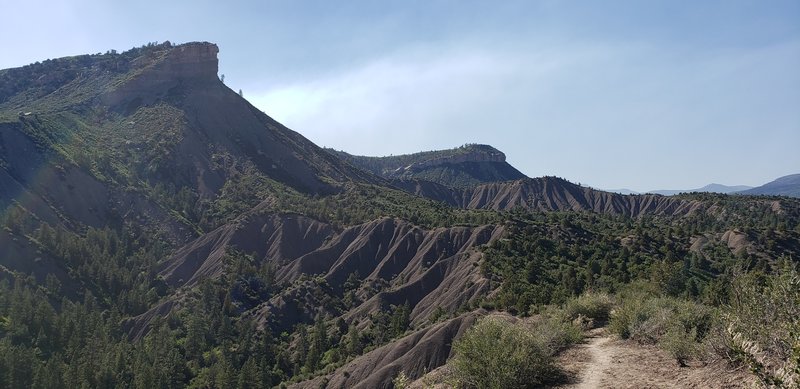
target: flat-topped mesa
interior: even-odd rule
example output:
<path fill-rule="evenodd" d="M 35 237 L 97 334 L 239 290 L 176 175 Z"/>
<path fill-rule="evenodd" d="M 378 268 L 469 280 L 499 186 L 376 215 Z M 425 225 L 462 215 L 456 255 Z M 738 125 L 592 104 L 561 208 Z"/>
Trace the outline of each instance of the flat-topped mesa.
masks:
<path fill-rule="evenodd" d="M 401 168 L 402 171 L 423 169 L 429 167 L 444 164 L 452 164 L 470 162 L 505 162 L 506 158 L 505 154 L 491 146 L 487 145 L 474 144 L 461 147 L 465 150 L 444 156 L 414 163 L 404 168 Z"/>

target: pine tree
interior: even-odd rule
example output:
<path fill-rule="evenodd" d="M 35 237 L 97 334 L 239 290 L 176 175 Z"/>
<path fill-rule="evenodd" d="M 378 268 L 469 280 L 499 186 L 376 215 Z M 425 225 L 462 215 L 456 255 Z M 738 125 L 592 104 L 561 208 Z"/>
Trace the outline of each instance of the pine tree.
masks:
<path fill-rule="evenodd" d="M 310 345 L 305 365 L 308 370 L 313 371 L 319 369 L 323 354 L 328 350 L 328 340 L 327 327 L 324 319 L 320 314 L 316 320 L 311 338 Z"/>
<path fill-rule="evenodd" d="M 401 335 L 405 333 L 409 326 L 410 322 L 410 313 L 411 309 L 407 301 L 406 303 L 398 307 L 395 307 L 391 320 L 390 325 L 391 336 L 396 337 Z"/>
<path fill-rule="evenodd" d="M 243 365 L 239 372 L 238 383 L 237 389 L 255 389 L 259 388 L 263 386 L 260 382 L 260 376 L 257 365 L 254 358 L 248 357 L 246 361 Z"/>
<path fill-rule="evenodd" d="M 305 325 L 299 325 L 298 331 L 298 338 L 295 352 L 292 359 L 292 363 L 294 368 L 293 375 L 297 375 L 306 362 L 309 349 L 308 336 L 307 331 Z"/>
<path fill-rule="evenodd" d="M 363 347 L 360 334 L 358 330 L 355 325 L 351 325 L 348 331 L 346 336 L 345 351 L 346 355 L 351 356 L 356 356 L 361 354 Z"/>
<path fill-rule="evenodd" d="M 238 383 L 238 376 L 235 368 L 227 359 L 223 357 L 223 359 L 217 363 L 216 368 L 217 372 L 216 377 L 216 387 L 221 388 L 235 388 Z"/>

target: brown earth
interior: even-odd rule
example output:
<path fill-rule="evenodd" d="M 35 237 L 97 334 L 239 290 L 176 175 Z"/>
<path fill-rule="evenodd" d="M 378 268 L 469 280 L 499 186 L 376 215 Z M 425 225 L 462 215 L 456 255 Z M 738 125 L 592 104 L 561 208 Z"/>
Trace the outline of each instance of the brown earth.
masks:
<path fill-rule="evenodd" d="M 750 251 L 752 245 L 749 238 L 747 234 L 738 230 L 731 230 L 724 232 L 720 238 L 721 243 L 724 243 L 733 253 L 748 252 Z"/>
<path fill-rule="evenodd" d="M 612 388 L 746 388 L 753 387 L 754 380 L 745 370 L 732 368 L 722 361 L 714 362 L 706 365 L 699 362 L 690 363 L 688 367 L 679 367 L 675 360 L 665 352 L 653 346 L 644 346 L 634 342 L 620 340 L 606 334 L 602 328 L 591 332 L 584 343 L 566 351 L 558 357 L 559 363 L 565 371 L 571 382 L 557 387 L 567 389 Z"/>

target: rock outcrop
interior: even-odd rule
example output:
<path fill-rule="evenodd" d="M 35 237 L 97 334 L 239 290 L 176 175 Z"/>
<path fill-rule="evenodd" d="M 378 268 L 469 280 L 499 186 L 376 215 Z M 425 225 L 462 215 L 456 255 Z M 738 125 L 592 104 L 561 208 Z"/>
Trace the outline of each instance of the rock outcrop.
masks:
<path fill-rule="evenodd" d="M 171 49 L 163 62 L 159 71 L 163 73 L 166 77 L 181 78 L 195 78 L 216 77 L 218 72 L 218 60 L 217 56 L 219 49 L 216 44 L 205 42 L 193 42 L 180 45 Z"/>
<path fill-rule="evenodd" d="M 168 42 L 163 45 L 164 49 L 148 51 L 131 62 L 135 70 L 115 88 L 101 96 L 101 103 L 115 108 L 129 114 L 142 105 L 149 105 L 157 99 L 176 91 L 177 87 L 186 82 L 201 83 L 210 83 L 217 82 L 218 62 L 217 56 L 219 49 L 215 44 L 204 42 L 194 42 L 172 47 Z"/>

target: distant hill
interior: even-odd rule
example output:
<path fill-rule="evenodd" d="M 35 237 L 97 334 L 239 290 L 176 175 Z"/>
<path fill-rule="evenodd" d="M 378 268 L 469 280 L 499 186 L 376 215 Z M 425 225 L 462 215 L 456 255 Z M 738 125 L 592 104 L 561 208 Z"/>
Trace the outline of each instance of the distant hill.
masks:
<path fill-rule="evenodd" d="M 640 192 L 625 188 L 621 188 L 617 189 L 597 189 L 603 191 L 625 195 L 631 195 L 640 194 Z"/>
<path fill-rule="evenodd" d="M 669 196 L 675 195 L 680 193 L 703 192 L 718 193 L 727 194 L 751 189 L 753 187 L 742 185 L 737 185 L 731 186 L 713 183 L 700 188 L 695 189 L 675 190 L 654 190 L 646 192 L 647 193 Z"/>
<path fill-rule="evenodd" d="M 416 179 L 433 182 L 451 187 L 471 187 L 485 183 L 517 180 L 527 177 L 505 161 L 505 154 L 491 146 L 478 144 L 468 144 L 463 146 L 452 149 L 422 152 L 404 155 L 379 157 L 361 156 L 352 155 L 342 151 L 326 149 L 332 153 L 346 160 L 355 166 L 388 179 L 412 180 Z"/>
<path fill-rule="evenodd" d="M 794 174 L 790 175 L 784 176 L 758 187 L 738 192 L 738 194 L 751 195 L 777 195 L 795 197 L 800 197 L 800 174 Z"/>

